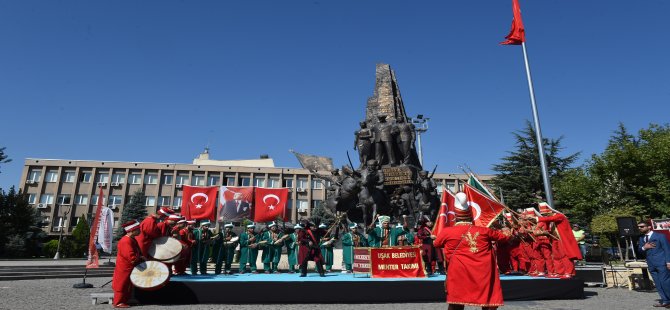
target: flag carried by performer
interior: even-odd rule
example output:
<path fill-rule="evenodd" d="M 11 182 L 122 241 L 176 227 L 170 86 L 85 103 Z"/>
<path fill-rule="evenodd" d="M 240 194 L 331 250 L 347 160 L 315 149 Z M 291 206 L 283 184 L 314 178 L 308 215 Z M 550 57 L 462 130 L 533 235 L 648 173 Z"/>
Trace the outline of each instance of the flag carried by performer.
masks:
<path fill-rule="evenodd" d="M 455 223 L 455 211 L 454 213 L 455 198 L 454 194 L 449 190 L 445 188 L 442 194 L 441 205 L 439 211 L 438 216 L 434 223 L 433 227 L 432 234 L 437 236 L 444 228 L 453 226 Z"/>
<path fill-rule="evenodd" d="M 494 200 L 498 201 L 497 197 L 489 190 L 488 186 L 484 185 L 473 173 L 469 173 L 468 184 L 472 186 L 490 198 Z"/>
<path fill-rule="evenodd" d="M 198 220 L 202 219 L 215 220 L 216 210 L 216 200 L 218 187 L 202 187 L 183 185 L 182 213 L 188 221 L 192 219 Z"/>
<path fill-rule="evenodd" d="M 98 231 L 98 228 L 103 207 L 103 199 L 104 201 L 103 193 L 103 189 L 101 186 L 98 197 L 98 201 L 93 221 L 91 228 L 89 239 L 88 252 L 88 256 L 86 266 L 86 268 L 99 268 L 99 254 L 95 243 Z"/>
<path fill-rule="evenodd" d="M 108 207 L 104 207 L 102 211 L 101 216 L 98 232 L 97 241 L 100 245 L 102 250 L 107 253 L 111 253 L 112 251 L 113 230 L 114 224 L 114 215 L 112 210 Z"/>
<path fill-rule="evenodd" d="M 488 227 L 492 224 L 498 215 L 506 209 L 503 205 L 480 192 L 472 186 L 468 184 L 464 184 L 464 191 L 467 197 L 468 201 L 473 213 L 474 224 L 477 226 Z"/>
<path fill-rule="evenodd" d="M 245 219 L 251 219 L 253 214 L 252 212 L 254 199 L 254 187 L 232 187 L 222 186 L 219 191 L 220 195 L 219 200 L 220 205 L 219 208 L 218 221 L 227 221 L 240 222 Z"/>
<path fill-rule="evenodd" d="M 506 41 L 499 43 L 502 45 L 520 45 L 526 41 L 525 36 L 525 29 L 523 25 L 521 14 L 520 6 L 518 0 L 512 0 L 513 10 L 513 19 L 511 29 L 509 34 L 505 37 Z"/>
<path fill-rule="evenodd" d="M 265 222 L 272 221 L 279 217 L 286 221 L 286 208 L 288 197 L 288 188 L 255 188 L 255 195 L 254 222 Z"/>

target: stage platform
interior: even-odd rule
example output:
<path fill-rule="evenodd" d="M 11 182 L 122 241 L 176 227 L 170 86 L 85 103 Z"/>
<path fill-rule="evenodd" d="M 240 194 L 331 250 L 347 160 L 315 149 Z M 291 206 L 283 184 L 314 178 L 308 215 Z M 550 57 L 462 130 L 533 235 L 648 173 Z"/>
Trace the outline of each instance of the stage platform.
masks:
<path fill-rule="evenodd" d="M 321 278 L 315 273 L 310 273 L 304 279 L 295 274 L 244 274 L 183 276 L 173 277 L 165 287 L 155 291 L 135 290 L 135 297 L 141 304 L 265 304 L 288 303 L 378 303 L 445 302 L 444 284 L 445 276 L 436 275 L 426 278 L 370 278 L 360 275 L 330 273 Z M 576 278 L 567 280 L 538 278 L 523 276 L 500 276 L 505 301 L 520 300 L 580 299 L 584 299 L 584 281 Z"/>

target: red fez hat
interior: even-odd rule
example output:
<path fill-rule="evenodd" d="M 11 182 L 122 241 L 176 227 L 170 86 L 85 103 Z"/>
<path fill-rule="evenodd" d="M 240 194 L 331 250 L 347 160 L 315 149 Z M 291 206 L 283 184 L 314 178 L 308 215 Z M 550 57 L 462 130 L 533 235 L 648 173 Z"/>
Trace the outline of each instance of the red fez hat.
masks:
<path fill-rule="evenodd" d="M 122 225 L 123 228 L 126 233 L 129 232 L 140 229 L 139 228 L 140 224 L 137 220 L 132 220 L 134 221 L 130 221 L 123 224 Z"/>
<path fill-rule="evenodd" d="M 546 214 L 554 212 L 554 211 L 546 202 L 543 202 L 539 203 L 539 212 L 542 214 Z"/>
<path fill-rule="evenodd" d="M 164 216 L 168 216 L 175 213 L 171 208 L 167 207 L 161 207 L 158 212 Z"/>

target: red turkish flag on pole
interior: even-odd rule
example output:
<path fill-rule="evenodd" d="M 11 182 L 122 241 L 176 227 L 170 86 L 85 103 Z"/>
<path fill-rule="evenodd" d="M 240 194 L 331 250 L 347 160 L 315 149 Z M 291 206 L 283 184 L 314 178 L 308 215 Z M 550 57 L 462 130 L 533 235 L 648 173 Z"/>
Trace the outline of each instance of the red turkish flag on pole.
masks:
<path fill-rule="evenodd" d="M 216 201 L 218 189 L 218 186 L 210 187 L 198 187 L 185 185 L 183 186 L 182 201 L 182 214 L 189 220 L 194 220 L 207 219 L 213 221 L 215 220 L 216 210 Z"/>
<path fill-rule="evenodd" d="M 100 189 L 98 197 L 98 201 L 93 221 L 91 226 L 91 230 L 89 238 L 88 256 L 86 266 L 87 269 L 92 268 L 99 268 L 99 254 L 96 247 L 95 242 L 99 229 L 100 217 L 102 212 L 103 206 L 103 187 L 100 187 Z"/>
<path fill-rule="evenodd" d="M 499 43 L 502 45 L 520 45 L 527 40 L 525 40 L 525 29 L 523 25 L 520 8 L 518 0 L 512 0 L 513 8 L 513 19 L 511 29 L 509 34 L 505 37 L 506 41 Z"/>
<path fill-rule="evenodd" d="M 254 193 L 255 198 L 254 209 L 254 222 L 267 222 L 276 220 L 279 217 L 286 221 L 286 211 L 285 213 L 288 197 L 288 188 L 264 188 L 256 187 Z"/>
<path fill-rule="evenodd" d="M 437 236 L 444 228 L 453 226 L 455 223 L 455 215 L 454 211 L 455 201 L 455 196 L 449 190 L 445 188 L 442 194 L 441 204 L 438 215 L 437 219 L 435 220 L 432 232 L 433 235 Z"/>
<path fill-rule="evenodd" d="M 489 227 L 500 213 L 504 211 L 505 207 L 500 203 L 486 196 L 473 187 L 466 183 L 464 185 L 464 191 L 467 197 L 468 203 L 473 213 L 473 217 L 475 226 Z"/>

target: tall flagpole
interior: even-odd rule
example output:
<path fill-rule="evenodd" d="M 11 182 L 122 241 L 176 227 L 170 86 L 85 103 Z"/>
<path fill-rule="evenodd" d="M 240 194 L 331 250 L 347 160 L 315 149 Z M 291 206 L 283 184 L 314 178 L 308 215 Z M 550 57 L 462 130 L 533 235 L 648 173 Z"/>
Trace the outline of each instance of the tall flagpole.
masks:
<path fill-rule="evenodd" d="M 533 115 L 535 127 L 536 137 L 541 167 L 542 174 L 546 196 L 546 202 L 552 207 L 554 207 L 552 189 L 547 167 L 543 142 L 540 126 L 540 122 L 536 104 L 534 91 L 526 48 L 525 42 L 521 42 L 524 58 L 529 90 Z"/>

